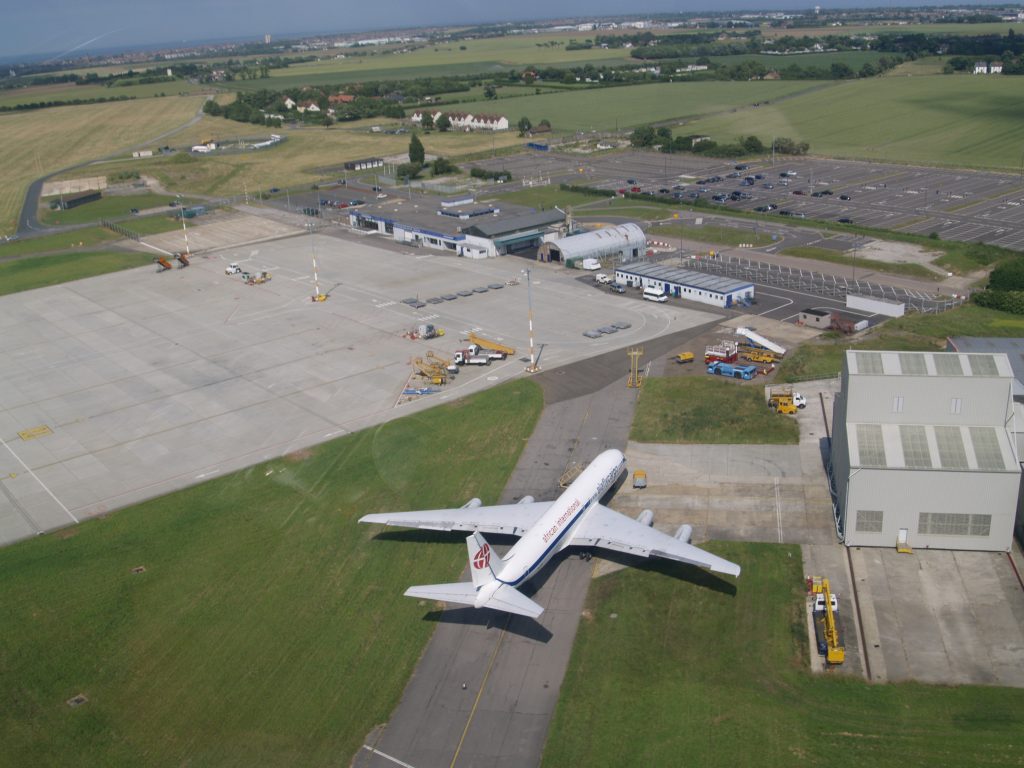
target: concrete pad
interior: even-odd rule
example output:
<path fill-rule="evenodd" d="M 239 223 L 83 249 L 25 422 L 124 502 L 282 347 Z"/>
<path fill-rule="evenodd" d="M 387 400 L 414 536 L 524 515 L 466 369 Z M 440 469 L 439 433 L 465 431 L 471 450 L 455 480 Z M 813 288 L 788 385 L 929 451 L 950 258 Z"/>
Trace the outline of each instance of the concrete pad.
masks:
<path fill-rule="evenodd" d="M 476 262 L 442 254 L 375 247 L 374 238 L 304 235 L 195 258 L 191 267 L 159 273 L 147 267 L 0 298 L 0 327 L 5 339 L 5 363 L 0 373 L 0 482 L 0 544 L 64 525 L 292 451 L 523 375 L 528 338 L 526 285 L 519 284 L 416 310 L 400 302 L 407 296 L 432 296 L 520 278 L 526 262 L 514 257 Z M 716 316 L 693 308 L 656 306 L 628 296 L 614 302 L 561 267 L 530 262 L 537 349 L 543 368 L 552 368 L 708 322 Z M 460 373 L 442 392 L 426 397 L 402 396 L 413 370 L 410 361 L 431 351 L 450 358 L 470 330 L 517 347 L 516 358 Z M 251 287 L 223 270 L 232 260 L 251 271 L 272 271 L 270 283 Z M 426 342 L 403 339 L 403 333 L 425 321 L 446 328 L 446 336 Z M 632 327 L 601 339 L 584 339 L 582 331 L 622 319 Z M 326 303 L 313 303 L 312 254 L 316 252 Z M 47 426 L 49 434 L 23 440 L 19 432 Z M 236 223 L 250 231 L 256 225 L 243 216 Z"/>

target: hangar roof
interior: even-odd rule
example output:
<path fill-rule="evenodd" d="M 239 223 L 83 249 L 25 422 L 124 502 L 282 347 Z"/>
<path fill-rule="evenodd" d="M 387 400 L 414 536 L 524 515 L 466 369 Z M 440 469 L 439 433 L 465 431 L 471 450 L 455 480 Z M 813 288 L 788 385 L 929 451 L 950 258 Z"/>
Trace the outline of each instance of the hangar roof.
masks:
<path fill-rule="evenodd" d="M 630 247 L 644 248 L 646 244 L 646 235 L 638 225 L 630 223 L 607 227 L 562 238 L 552 241 L 551 246 L 558 249 L 564 262 L 593 255 L 600 256 L 625 246 Z"/>
<path fill-rule="evenodd" d="M 742 289 L 752 287 L 752 283 L 706 273 L 683 269 L 679 267 L 653 263 L 624 264 L 616 268 L 616 273 L 640 276 L 689 287 L 724 294 L 732 293 Z"/>
<path fill-rule="evenodd" d="M 971 354 L 951 352 L 906 352 L 884 351 L 861 351 L 847 350 L 846 355 L 847 369 L 850 375 L 885 376 L 977 377 L 1013 378 L 1009 360 L 1004 354 Z"/>

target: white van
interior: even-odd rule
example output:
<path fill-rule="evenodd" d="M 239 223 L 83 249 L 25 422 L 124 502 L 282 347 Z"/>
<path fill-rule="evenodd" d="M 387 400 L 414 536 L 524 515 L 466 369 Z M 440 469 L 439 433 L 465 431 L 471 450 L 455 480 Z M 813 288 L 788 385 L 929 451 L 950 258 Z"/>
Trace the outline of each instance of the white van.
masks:
<path fill-rule="evenodd" d="M 651 286 L 646 286 L 643 291 L 643 299 L 659 302 L 666 302 L 668 298 L 662 289 Z"/>
<path fill-rule="evenodd" d="M 589 270 L 593 271 L 601 269 L 601 262 L 597 259 L 587 258 L 582 260 L 581 268 L 585 270 Z"/>

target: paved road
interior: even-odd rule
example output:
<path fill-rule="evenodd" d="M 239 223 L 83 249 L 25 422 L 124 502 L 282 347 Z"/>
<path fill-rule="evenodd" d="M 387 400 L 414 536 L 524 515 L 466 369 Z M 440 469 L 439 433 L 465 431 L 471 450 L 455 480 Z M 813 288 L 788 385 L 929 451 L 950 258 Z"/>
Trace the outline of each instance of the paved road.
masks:
<path fill-rule="evenodd" d="M 437 623 L 436 630 L 388 725 L 369 736 L 353 764 L 361 768 L 385 768 L 403 764 L 424 768 L 479 765 L 518 767 L 539 765 L 547 732 L 558 699 L 591 576 L 591 564 L 571 554 L 557 557 L 523 590 L 546 608 L 539 620 L 468 607 L 437 611 L 426 608 L 423 620 Z M 501 498 L 507 504 L 529 493 L 539 499 L 554 498 L 560 492 L 559 477 L 573 463 L 586 464 L 608 447 L 626 449 L 637 391 L 625 387 L 627 357 L 622 349 L 541 374 L 536 379 L 545 391 L 545 410 Z M 661 337 L 645 344 L 648 359 L 657 359 L 708 329 L 712 324 Z"/>

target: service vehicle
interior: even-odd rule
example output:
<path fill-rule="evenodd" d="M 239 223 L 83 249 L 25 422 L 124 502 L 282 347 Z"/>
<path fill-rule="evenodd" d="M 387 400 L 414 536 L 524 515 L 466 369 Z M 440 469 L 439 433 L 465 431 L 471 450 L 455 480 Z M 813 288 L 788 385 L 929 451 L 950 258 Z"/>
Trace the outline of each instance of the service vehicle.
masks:
<path fill-rule="evenodd" d="M 691 363 L 695 361 L 695 356 L 693 352 L 683 352 L 679 353 L 672 358 L 676 363 L 681 364 Z"/>
<path fill-rule="evenodd" d="M 666 302 L 668 298 L 662 289 L 656 288 L 652 286 L 646 286 L 643 291 L 643 298 L 647 300 L 658 302 Z"/>
<path fill-rule="evenodd" d="M 632 483 L 632 487 L 638 489 L 642 489 L 647 487 L 647 475 L 645 471 L 641 470 L 636 470 L 633 474 Z"/>
<path fill-rule="evenodd" d="M 225 269 L 225 275 L 241 274 L 242 270 L 239 264 L 235 263 L 230 263 Z"/>
<path fill-rule="evenodd" d="M 607 274 L 599 272 L 595 276 L 595 282 L 601 284 L 608 284 L 612 282 L 612 280 Z"/>
<path fill-rule="evenodd" d="M 738 366 L 722 362 L 714 362 L 707 366 L 706 371 L 709 374 L 718 375 L 731 378 L 747 380 L 751 380 L 757 376 L 757 367 L 753 365 L 743 366 Z"/>
<path fill-rule="evenodd" d="M 459 365 L 491 365 L 491 358 L 483 355 L 475 355 L 468 349 L 456 351 L 453 356 L 453 361 Z"/>

